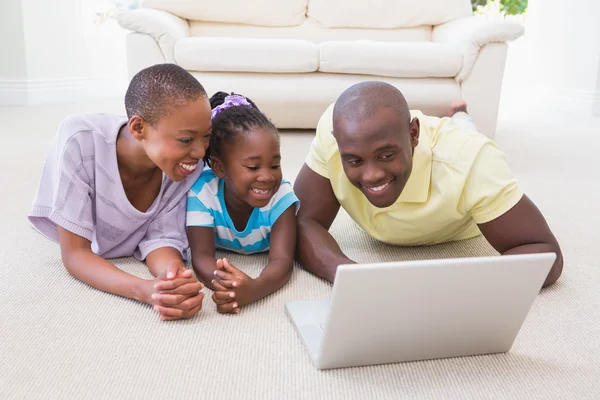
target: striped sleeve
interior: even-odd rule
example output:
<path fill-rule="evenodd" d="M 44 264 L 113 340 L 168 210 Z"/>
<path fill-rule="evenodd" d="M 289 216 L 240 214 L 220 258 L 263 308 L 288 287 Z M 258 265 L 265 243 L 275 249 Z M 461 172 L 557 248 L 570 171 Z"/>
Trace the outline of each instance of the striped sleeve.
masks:
<path fill-rule="evenodd" d="M 185 222 L 187 226 L 196 226 L 213 227 L 215 222 L 211 202 L 215 200 L 211 197 L 206 189 L 208 189 L 208 183 L 212 179 L 211 171 L 203 171 L 198 180 L 192 186 L 188 193 L 187 203 L 186 222 Z"/>
<path fill-rule="evenodd" d="M 186 224 L 187 226 L 214 227 L 214 218 L 210 209 L 205 206 L 199 197 L 194 191 L 190 190 L 188 193 L 187 201 Z"/>
<path fill-rule="evenodd" d="M 187 201 L 186 226 L 214 227 L 216 214 L 220 209 L 217 193 L 219 179 L 214 174 L 210 168 L 206 167 L 196 182 L 192 186 L 188 193 Z"/>
<path fill-rule="evenodd" d="M 292 186 L 290 182 L 284 180 L 281 184 L 279 189 L 273 197 L 271 201 L 272 206 L 269 221 L 270 225 L 273 226 L 277 220 L 290 206 L 295 205 L 295 213 L 297 214 L 300 206 L 300 202 L 293 190 Z"/>

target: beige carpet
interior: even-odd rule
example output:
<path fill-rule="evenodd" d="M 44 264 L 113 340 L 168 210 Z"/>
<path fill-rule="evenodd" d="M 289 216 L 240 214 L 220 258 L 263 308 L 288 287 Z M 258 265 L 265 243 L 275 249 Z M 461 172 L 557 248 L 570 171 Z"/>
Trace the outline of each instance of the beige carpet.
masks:
<path fill-rule="evenodd" d="M 43 158 L 61 113 L 50 112 L 45 109 L 20 110 L 0 109 L 0 119 L 7 128 L 0 129 L 4 146 L 0 150 L 0 233 L 0 399 L 194 399 L 401 399 L 600 399 L 600 282 L 598 242 L 600 177 L 597 161 L 600 142 L 595 121 L 580 122 L 574 128 L 563 115 L 551 121 L 532 123 L 529 117 L 504 122 L 498 139 L 525 189 L 545 213 L 563 248 L 566 262 L 565 273 L 557 285 L 540 294 L 510 354 L 462 358 L 316 372 L 284 311 L 285 302 L 298 299 L 327 299 L 331 293 L 331 286 L 297 268 L 289 284 L 276 294 L 232 316 L 220 316 L 207 298 L 203 312 L 191 321 L 162 323 L 148 306 L 96 291 L 70 277 L 62 266 L 57 245 L 45 240 L 28 227 L 25 216 L 39 178 Z M 360 261 L 487 255 L 495 253 L 480 239 L 430 248 L 393 248 L 376 243 L 360 233 L 344 215 L 335 224 L 334 233 L 350 256 Z M 284 136 L 284 160 L 306 149 L 311 137 L 304 135 Z M 256 275 L 266 260 L 265 256 L 243 257 L 231 256 L 233 263 Z M 150 277 L 144 267 L 131 259 L 121 259 L 116 264 L 137 276 Z M 395 310 L 391 307 L 381 313 L 382 321 Z M 298 170 L 297 157 L 287 171 Z M 357 296 L 370 296 L 357 288 Z"/>

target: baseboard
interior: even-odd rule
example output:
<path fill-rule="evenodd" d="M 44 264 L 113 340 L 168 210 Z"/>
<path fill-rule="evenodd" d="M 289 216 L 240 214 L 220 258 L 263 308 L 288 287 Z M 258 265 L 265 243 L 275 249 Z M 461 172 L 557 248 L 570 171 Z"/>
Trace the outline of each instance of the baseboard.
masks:
<path fill-rule="evenodd" d="M 69 78 L 67 79 L 37 80 L 0 80 L 0 106 L 19 106 L 36 105 L 52 103 L 63 103 L 78 102 L 94 98 L 115 97 L 123 97 L 127 86 L 126 79 L 106 78 Z"/>
<path fill-rule="evenodd" d="M 25 81 L 11 80 L 0 80 L 0 106 L 26 106 L 28 103 L 28 95 L 27 86 Z"/>

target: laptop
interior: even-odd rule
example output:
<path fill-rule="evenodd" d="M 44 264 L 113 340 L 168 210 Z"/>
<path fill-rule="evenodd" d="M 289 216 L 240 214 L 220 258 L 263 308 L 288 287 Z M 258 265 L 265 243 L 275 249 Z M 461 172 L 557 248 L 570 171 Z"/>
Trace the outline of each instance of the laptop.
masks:
<path fill-rule="evenodd" d="M 311 300 L 294 301 L 286 304 L 286 310 L 316 368 L 327 369 L 508 352 L 511 348 L 556 258 L 554 253 L 471 258 L 425 260 L 387 263 L 340 265 L 337 271 L 331 299 L 323 301 Z"/>

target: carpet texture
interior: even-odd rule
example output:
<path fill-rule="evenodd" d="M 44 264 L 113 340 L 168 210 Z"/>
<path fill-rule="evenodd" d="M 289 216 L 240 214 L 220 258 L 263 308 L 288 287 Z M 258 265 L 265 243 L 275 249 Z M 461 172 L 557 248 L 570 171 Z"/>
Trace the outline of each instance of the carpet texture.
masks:
<path fill-rule="evenodd" d="M 598 143 L 597 134 L 581 132 L 571 140 L 563 140 L 558 126 L 551 124 L 554 134 L 526 135 L 519 126 L 513 126 L 498 138 L 524 188 L 543 211 L 563 247 L 566 269 L 559 282 L 539 295 L 511 351 L 507 354 L 449 359 L 325 371 L 316 371 L 283 309 L 286 302 L 299 299 L 327 299 L 332 287 L 297 267 L 290 281 L 283 289 L 264 300 L 243 309 L 239 316 L 220 316 L 207 295 L 202 313 L 190 321 L 160 322 L 151 307 L 97 291 L 69 276 L 61 263 L 58 246 L 39 236 L 27 223 L 26 214 L 34 194 L 46 150 L 56 125 L 37 131 L 6 135 L 0 157 L 2 186 L 0 214 L 0 335 L 0 399 L 379 399 L 600 399 L 600 280 L 597 235 L 600 173 L 596 165 Z M 360 232 L 344 213 L 339 216 L 332 231 L 350 257 L 362 262 L 487 255 L 496 254 L 482 238 L 427 248 L 396 248 L 377 243 Z M 228 255 L 234 264 L 256 276 L 266 261 L 266 255 L 244 257 Z M 142 264 L 132 259 L 119 259 L 114 262 L 125 271 L 147 279 L 150 275 Z M 370 296 L 357 287 L 356 296 Z M 395 309 L 381 309 L 381 318 Z M 283 136 L 284 149 L 290 145 Z"/>

